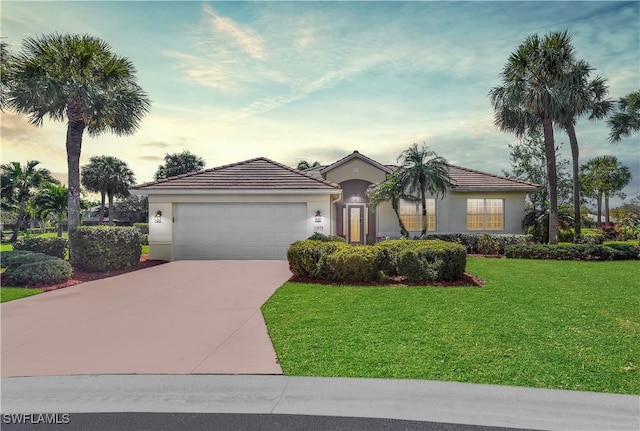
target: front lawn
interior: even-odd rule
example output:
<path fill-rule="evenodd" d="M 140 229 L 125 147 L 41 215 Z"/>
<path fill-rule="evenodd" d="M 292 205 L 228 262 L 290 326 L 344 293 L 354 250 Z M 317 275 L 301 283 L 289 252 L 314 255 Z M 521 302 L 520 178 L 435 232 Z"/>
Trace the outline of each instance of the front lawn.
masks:
<path fill-rule="evenodd" d="M 262 308 L 281 365 L 286 375 L 395 378 L 407 378 L 620 393 L 640 394 L 640 330 L 638 261 L 590 262 L 468 258 L 467 271 L 486 279 L 486 287 L 426 288 L 328 286 L 286 282 Z"/>
<path fill-rule="evenodd" d="M 41 293 L 44 289 L 35 289 L 15 287 L 2 287 L 0 290 L 0 302 L 4 303 L 10 301 L 26 297 Z"/>

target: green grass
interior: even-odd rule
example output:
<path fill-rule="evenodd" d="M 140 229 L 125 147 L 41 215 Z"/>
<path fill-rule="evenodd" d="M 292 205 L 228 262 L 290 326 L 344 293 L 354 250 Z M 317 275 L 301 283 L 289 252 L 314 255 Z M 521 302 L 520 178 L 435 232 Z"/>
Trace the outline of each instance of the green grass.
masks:
<path fill-rule="evenodd" d="M 2 303 L 18 299 L 34 295 L 41 293 L 44 290 L 40 289 L 23 288 L 15 287 L 0 287 L 0 301 Z"/>
<path fill-rule="evenodd" d="M 589 391 L 640 394 L 640 314 L 637 307 L 640 302 L 639 261 L 588 262 L 469 258 L 467 271 L 486 279 L 486 286 L 465 288 L 341 287 L 286 282 L 262 308 L 283 372 L 288 375 L 425 379 Z"/>
<path fill-rule="evenodd" d="M 143 245 L 141 249 L 141 253 L 144 254 L 148 254 L 149 252 L 149 245 Z"/>

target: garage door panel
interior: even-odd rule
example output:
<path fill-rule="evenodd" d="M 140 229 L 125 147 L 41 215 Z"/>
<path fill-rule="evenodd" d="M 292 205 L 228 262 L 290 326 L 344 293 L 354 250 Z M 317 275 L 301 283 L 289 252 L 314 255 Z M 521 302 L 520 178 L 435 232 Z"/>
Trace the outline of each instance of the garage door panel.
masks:
<path fill-rule="evenodd" d="M 306 237 L 306 203 L 265 204 L 176 204 L 174 251 L 175 259 L 286 259 L 286 251 L 291 243 Z"/>

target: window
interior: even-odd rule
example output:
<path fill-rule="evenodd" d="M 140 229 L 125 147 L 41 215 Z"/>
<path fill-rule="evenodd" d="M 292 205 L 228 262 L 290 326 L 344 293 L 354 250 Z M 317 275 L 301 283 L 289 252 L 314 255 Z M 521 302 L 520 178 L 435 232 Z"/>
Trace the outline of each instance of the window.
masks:
<path fill-rule="evenodd" d="M 411 202 L 403 200 L 400 200 L 399 208 L 400 218 L 408 231 L 422 231 L 422 210 L 420 202 Z M 436 229 L 435 199 L 426 199 L 427 221 L 427 231 L 436 231 Z"/>
<path fill-rule="evenodd" d="M 467 199 L 467 230 L 494 230 L 499 231 L 504 230 L 504 203 L 503 199 Z"/>

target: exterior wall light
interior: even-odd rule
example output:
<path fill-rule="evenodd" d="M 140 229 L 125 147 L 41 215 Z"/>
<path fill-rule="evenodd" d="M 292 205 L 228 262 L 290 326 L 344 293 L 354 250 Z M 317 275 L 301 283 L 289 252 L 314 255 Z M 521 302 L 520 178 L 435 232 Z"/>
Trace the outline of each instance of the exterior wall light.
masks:
<path fill-rule="evenodd" d="M 317 210 L 315 214 L 315 222 L 317 223 L 321 223 L 322 221 L 321 211 L 319 210 Z"/>
<path fill-rule="evenodd" d="M 159 210 L 158 209 L 154 217 L 154 222 L 157 223 L 161 223 L 162 217 L 162 212 Z"/>

